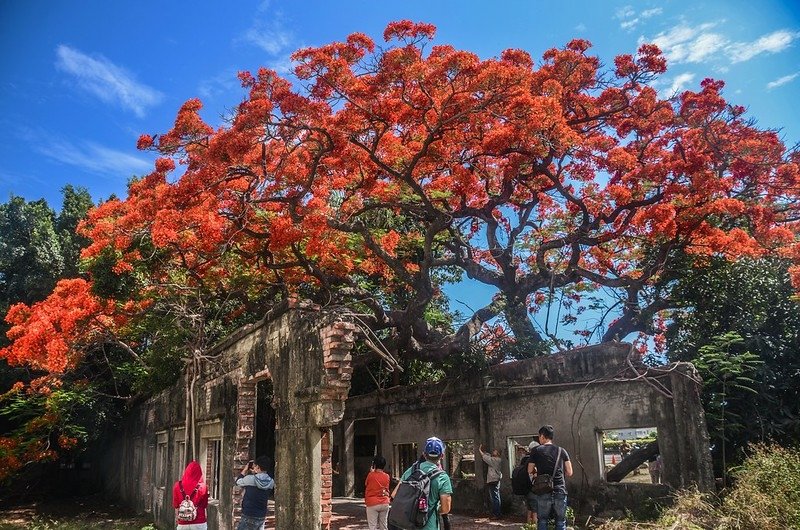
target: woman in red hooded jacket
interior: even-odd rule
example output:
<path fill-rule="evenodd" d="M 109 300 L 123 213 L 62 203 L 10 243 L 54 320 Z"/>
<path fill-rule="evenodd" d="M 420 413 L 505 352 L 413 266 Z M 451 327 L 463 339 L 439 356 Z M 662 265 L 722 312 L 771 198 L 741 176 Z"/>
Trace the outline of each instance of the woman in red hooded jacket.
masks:
<path fill-rule="evenodd" d="M 206 509 L 208 505 L 209 494 L 207 486 L 202 480 L 203 476 L 202 470 L 199 464 L 195 461 L 191 461 L 186 467 L 181 479 L 174 484 L 173 491 L 173 506 L 176 510 L 176 518 L 177 520 L 178 509 L 184 499 L 188 496 L 194 504 L 197 510 L 196 517 L 190 521 L 177 521 L 177 530 L 207 530 Z"/>

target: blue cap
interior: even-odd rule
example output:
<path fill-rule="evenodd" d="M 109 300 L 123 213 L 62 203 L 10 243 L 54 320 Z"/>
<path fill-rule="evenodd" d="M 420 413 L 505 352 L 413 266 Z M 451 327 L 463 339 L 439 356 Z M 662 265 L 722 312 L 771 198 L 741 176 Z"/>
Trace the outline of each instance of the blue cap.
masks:
<path fill-rule="evenodd" d="M 424 451 L 426 455 L 431 456 L 435 456 L 437 457 L 443 455 L 445 450 L 445 446 L 443 442 L 439 438 L 435 437 L 430 437 L 426 442 Z"/>

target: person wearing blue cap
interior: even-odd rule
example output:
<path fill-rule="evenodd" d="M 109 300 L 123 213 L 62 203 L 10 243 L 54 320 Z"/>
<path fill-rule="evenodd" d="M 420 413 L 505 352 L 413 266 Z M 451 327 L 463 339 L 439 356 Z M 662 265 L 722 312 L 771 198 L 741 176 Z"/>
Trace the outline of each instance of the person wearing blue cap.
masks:
<path fill-rule="evenodd" d="M 440 525 L 439 516 L 448 514 L 451 509 L 451 496 L 453 491 L 450 477 L 446 473 L 442 472 L 431 479 L 430 490 L 427 501 L 428 510 L 431 515 L 422 530 L 437 530 L 445 527 Z M 440 462 L 445 452 L 445 445 L 437 436 L 426 439 L 423 455 L 426 460 L 419 465 L 420 470 L 427 474 L 441 469 Z M 412 474 L 415 466 L 411 466 L 403 474 L 401 480 L 406 480 Z M 393 497 L 397 490 L 396 487 Z"/>

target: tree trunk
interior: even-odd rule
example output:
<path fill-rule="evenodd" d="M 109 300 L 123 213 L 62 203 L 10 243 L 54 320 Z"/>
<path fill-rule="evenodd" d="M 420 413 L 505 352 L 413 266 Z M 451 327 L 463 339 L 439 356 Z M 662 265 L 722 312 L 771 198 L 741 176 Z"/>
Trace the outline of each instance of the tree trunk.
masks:
<path fill-rule="evenodd" d="M 607 472 L 606 479 L 609 482 L 619 482 L 623 479 L 630 473 L 652 457 L 659 454 L 658 442 L 654 441 L 641 448 L 634 450 L 617 465 Z"/>

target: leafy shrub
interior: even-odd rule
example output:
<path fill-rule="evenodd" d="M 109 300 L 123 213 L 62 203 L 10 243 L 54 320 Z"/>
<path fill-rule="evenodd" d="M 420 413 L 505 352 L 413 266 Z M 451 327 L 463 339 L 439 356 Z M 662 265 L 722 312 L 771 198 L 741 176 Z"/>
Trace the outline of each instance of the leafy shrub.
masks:
<path fill-rule="evenodd" d="M 738 524 L 729 528 L 746 530 L 760 528 L 800 528 L 800 449 L 789 449 L 774 445 L 759 444 L 751 447 L 752 453 L 733 474 L 736 481 L 735 485 L 723 501 L 723 512 Z"/>
<path fill-rule="evenodd" d="M 663 511 L 656 521 L 642 521 L 622 520 L 608 521 L 594 528 L 598 530 L 634 530 L 657 529 L 684 530 L 737 530 L 800 529 L 800 449 L 791 449 L 773 445 L 750 445 L 751 454 L 740 467 L 731 472 L 736 480 L 735 485 L 720 498 L 690 490 L 677 492 L 673 506 Z"/>

